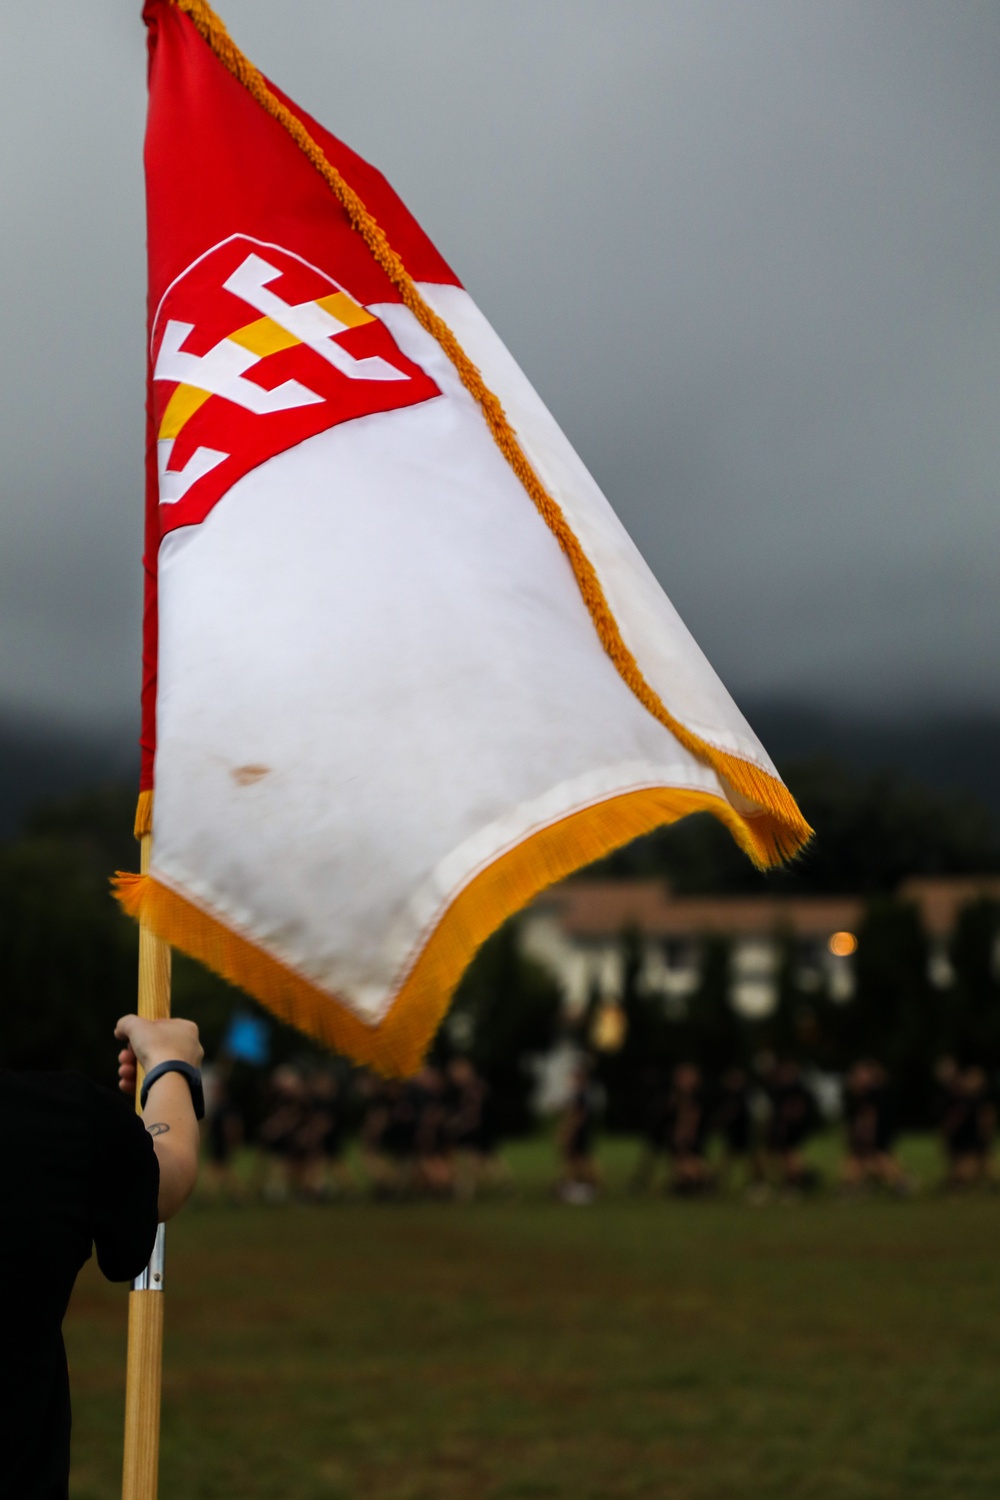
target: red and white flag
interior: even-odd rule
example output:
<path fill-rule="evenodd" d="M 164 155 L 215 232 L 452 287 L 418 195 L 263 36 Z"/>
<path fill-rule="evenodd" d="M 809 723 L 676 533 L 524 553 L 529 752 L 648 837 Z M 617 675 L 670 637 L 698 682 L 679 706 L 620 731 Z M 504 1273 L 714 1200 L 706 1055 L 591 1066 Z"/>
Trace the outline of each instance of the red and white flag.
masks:
<path fill-rule="evenodd" d="M 715 812 L 757 864 L 768 865 L 798 850 L 810 832 L 774 767 L 555 421 L 455 275 L 380 174 L 291 103 L 244 60 L 203 0 L 148 0 L 150 100 L 146 153 L 149 250 L 149 401 L 142 825 L 154 831 L 149 873 L 121 881 L 122 903 L 162 936 L 241 985 L 304 1031 L 390 1072 L 417 1065 L 466 964 L 488 934 L 544 886 L 638 835 L 695 810 Z"/>

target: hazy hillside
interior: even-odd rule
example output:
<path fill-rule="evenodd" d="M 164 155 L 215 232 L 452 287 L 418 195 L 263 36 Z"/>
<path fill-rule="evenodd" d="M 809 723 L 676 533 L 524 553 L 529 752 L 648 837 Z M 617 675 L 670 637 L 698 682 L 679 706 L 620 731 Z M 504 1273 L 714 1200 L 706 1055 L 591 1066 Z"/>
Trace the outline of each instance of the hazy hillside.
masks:
<path fill-rule="evenodd" d="M 110 782 L 138 783 L 138 753 L 132 729 L 89 735 L 0 714 L 0 839 L 16 832 L 26 813 L 38 803 Z"/>
<path fill-rule="evenodd" d="M 863 770 L 896 769 L 935 789 L 968 793 L 989 808 L 1000 823 L 1000 714 L 935 715 L 882 721 L 845 715 L 836 718 L 821 711 L 785 703 L 749 703 L 748 719 L 780 765 L 821 754 Z"/>

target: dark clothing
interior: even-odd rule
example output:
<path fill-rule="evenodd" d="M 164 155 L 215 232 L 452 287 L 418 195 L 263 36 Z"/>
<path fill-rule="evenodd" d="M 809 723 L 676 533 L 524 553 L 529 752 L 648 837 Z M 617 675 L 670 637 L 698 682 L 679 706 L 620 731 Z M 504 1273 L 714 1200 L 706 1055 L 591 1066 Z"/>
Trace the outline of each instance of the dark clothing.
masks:
<path fill-rule="evenodd" d="M 319 1112 L 322 1129 L 319 1138 L 319 1148 L 324 1158 L 330 1161 L 338 1160 L 343 1156 L 346 1142 L 343 1118 L 333 1105 L 322 1105 Z"/>
<path fill-rule="evenodd" d="M 845 1102 L 848 1148 L 853 1157 L 862 1160 L 889 1153 L 892 1149 L 896 1135 L 895 1113 L 888 1089 L 881 1086 L 848 1091 Z"/>
<path fill-rule="evenodd" d="M 280 1100 L 264 1121 L 260 1130 L 260 1140 L 266 1150 L 273 1155 L 291 1161 L 301 1161 L 307 1154 L 307 1145 L 304 1139 L 306 1120 L 306 1109 L 297 1101 Z"/>
<path fill-rule="evenodd" d="M 569 1160 L 587 1159 L 592 1153 L 595 1122 L 595 1113 L 590 1088 L 584 1087 L 574 1093 L 570 1107 L 570 1127 L 564 1152 Z"/>
<path fill-rule="evenodd" d="M 726 1089 L 723 1094 L 717 1111 L 716 1123 L 724 1141 L 727 1154 L 731 1157 L 740 1157 L 748 1155 L 752 1146 L 753 1124 L 749 1090 Z"/>
<path fill-rule="evenodd" d="M 876 1113 L 875 1143 L 877 1151 L 884 1154 L 893 1150 L 898 1133 L 898 1122 L 894 1099 L 890 1090 L 885 1087 L 879 1087 L 874 1090 L 873 1102 Z"/>
<path fill-rule="evenodd" d="M 767 1145 L 770 1150 L 779 1153 L 784 1153 L 798 1150 L 814 1131 L 816 1109 L 812 1095 L 803 1083 L 796 1081 L 776 1085 L 771 1091 L 771 1117 L 768 1124 Z"/>
<path fill-rule="evenodd" d="M 490 1085 L 478 1076 L 474 1081 L 458 1090 L 453 1090 L 449 1101 L 450 1127 L 453 1140 L 456 1147 L 483 1155 L 491 1155 L 495 1152 L 497 1143 L 497 1132 Z"/>
<path fill-rule="evenodd" d="M 959 1094 L 951 1104 L 945 1119 L 944 1129 L 948 1153 L 953 1157 L 979 1156 L 988 1153 L 990 1141 L 989 1129 L 986 1123 L 987 1101 L 984 1095 L 963 1096 Z"/>
<path fill-rule="evenodd" d="M 0 1473 L 0 1495 L 16 1500 L 65 1500 L 68 1490 L 70 1422 L 69 1382 L 61 1326 L 76 1276 L 96 1245 L 99 1268 L 110 1281 L 131 1280 L 148 1264 L 156 1234 L 159 1169 L 151 1138 L 127 1100 L 72 1074 L 18 1074 L 0 1070 Z"/>
<path fill-rule="evenodd" d="M 670 1126 L 671 1092 L 668 1080 L 660 1070 L 648 1069 L 643 1079 L 642 1114 L 642 1133 L 650 1153 L 655 1154 L 667 1149 Z"/>
<path fill-rule="evenodd" d="M 478 1120 L 470 1130 L 465 1142 L 467 1146 L 487 1157 L 496 1153 L 498 1144 L 498 1129 L 491 1087 L 484 1082 L 478 1103 Z"/>
<path fill-rule="evenodd" d="M 416 1149 L 422 1091 L 414 1085 L 410 1084 L 391 1091 L 389 1098 L 389 1117 L 382 1139 L 383 1149 L 390 1155 L 400 1161 L 409 1160 L 415 1153 Z"/>
<path fill-rule="evenodd" d="M 670 1094 L 666 1110 L 665 1137 L 668 1151 L 673 1158 L 703 1157 L 705 1153 L 708 1120 L 700 1092 L 685 1092 L 675 1089 Z"/>
<path fill-rule="evenodd" d="M 212 1163 L 221 1167 L 227 1165 L 231 1159 L 236 1145 L 242 1137 L 242 1114 L 234 1104 L 224 1099 L 215 1106 L 208 1117 L 206 1138 L 207 1154 Z"/>

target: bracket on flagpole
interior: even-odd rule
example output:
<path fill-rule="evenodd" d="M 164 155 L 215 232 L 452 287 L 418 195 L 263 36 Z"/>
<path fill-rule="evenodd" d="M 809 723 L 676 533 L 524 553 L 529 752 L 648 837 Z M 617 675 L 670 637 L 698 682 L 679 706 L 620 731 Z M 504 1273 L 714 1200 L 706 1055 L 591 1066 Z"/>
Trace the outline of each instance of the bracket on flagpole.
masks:
<path fill-rule="evenodd" d="M 132 1292 L 155 1291 L 163 1292 L 165 1247 L 165 1225 L 161 1222 L 158 1227 L 152 1255 L 146 1268 L 132 1281 L 131 1288 Z"/>

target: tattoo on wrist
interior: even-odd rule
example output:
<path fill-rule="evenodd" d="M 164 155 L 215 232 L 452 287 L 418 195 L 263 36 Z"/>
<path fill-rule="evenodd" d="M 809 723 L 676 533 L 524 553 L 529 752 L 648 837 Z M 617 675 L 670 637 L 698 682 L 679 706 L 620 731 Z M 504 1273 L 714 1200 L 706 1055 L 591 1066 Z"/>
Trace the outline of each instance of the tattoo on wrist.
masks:
<path fill-rule="evenodd" d="M 156 1122 L 146 1126 L 147 1132 L 155 1137 L 169 1132 L 170 1128 L 169 1124 L 162 1122 Z"/>

